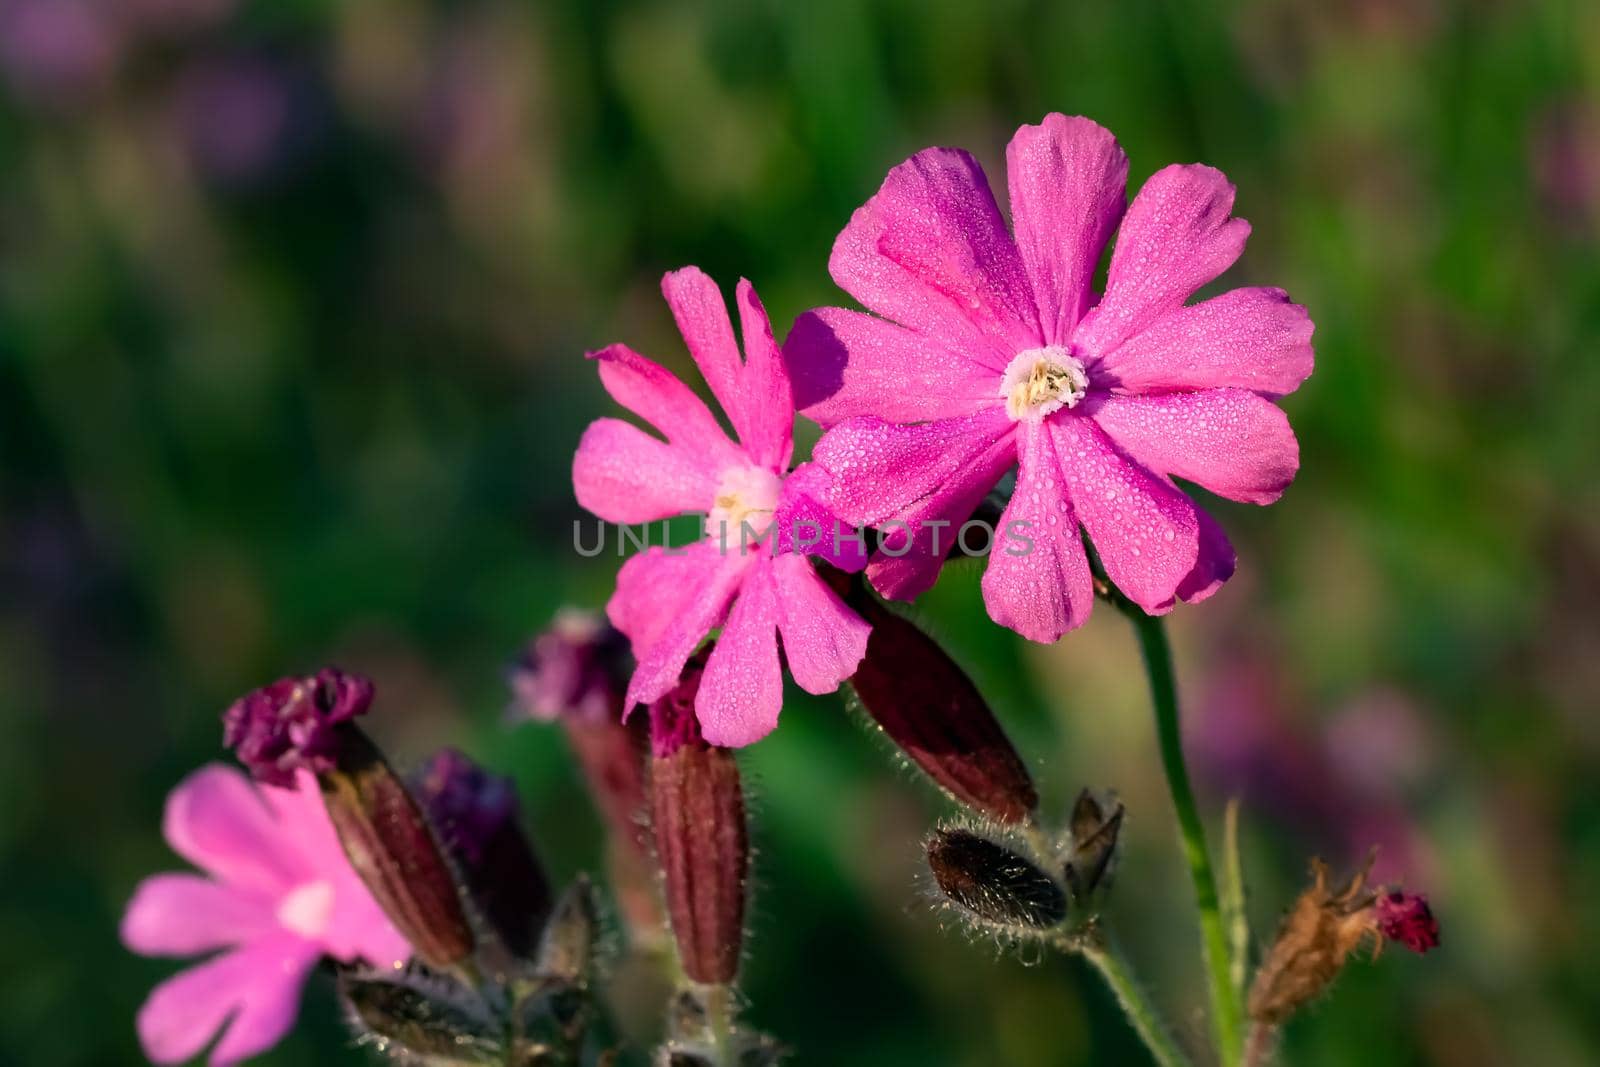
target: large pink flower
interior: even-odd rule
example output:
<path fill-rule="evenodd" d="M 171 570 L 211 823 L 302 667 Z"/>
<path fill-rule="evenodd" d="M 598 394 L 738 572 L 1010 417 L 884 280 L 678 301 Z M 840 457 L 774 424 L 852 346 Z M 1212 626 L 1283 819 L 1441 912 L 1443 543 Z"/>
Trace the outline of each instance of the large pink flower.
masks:
<path fill-rule="evenodd" d="M 232 767 L 213 763 L 192 774 L 168 796 L 163 832 L 173 849 L 205 872 L 156 874 L 139 885 L 122 921 L 122 940 L 133 952 L 155 956 L 216 955 L 156 987 L 139 1012 L 137 1026 L 146 1055 L 155 1063 L 179 1063 L 198 1055 L 222 1031 L 209 1059 L 212 1065 L 233 1064 L 268 1049 L 282 1038 L 296 1018 L 301 988 L 311 968 L 325 955 L 347 962 L 362 959 L 374 965 L 392 965 L 408 959 L 410 951 L 348 863 L 321 800 L 315 778 L 302 770 L 295 790 L 257 785 Z"/>
<path fill-rule="evenodd" d="M 1110 579 L 1151 614 L 1210 595 L 1233 571 L 1234 554 L 1222 531 L 1171 480 L 1185 478 L 1229 499 L 1265 504 L 1279 497 L 1298 469 L 1298 443 L 1274 399 L 1294 390 L 1312 370 L 1311 321 L 1280 289 L 1243 287 L 1189 306 L 1188 299 L 1237 260 L 1250 228 L 1230 215 L 1235 190 L 1219 171 L 1200 165 L 1171 165 L 1151 177 L 1124 213 L 1127 158 L 1109 132 L 1087 119 L 1055 115 L 1018 131 L 1007 151 L 1013 239 L 976 161 L 960 150 L 929 148 L 896 167 L 838 237 L 829 266 L 834 279 L 877 316 L 838 308 L 815 309 L 798 320 L 784 349 L 802 412 L 829 428 L 812 457 L 835 481 L 830 503 L 846 518 L 890 531 L 867 573 L 882 594 L 907 600 L 931 586 L 955 531 L 1011 466 L 1019 474 L 982 582 L 990 616 L 1033 640 L 1051 641 L 1085 621 L 1092 603 L 1091 576 L 1078 528 L 1086 531 Z M 1091 284 L 1103 250 L 1121 221 L 1104 295 L 1097 298 Z"/>
<path fill-rule="evenodd" d="M 745 746 L 775 727 L 782 699 L 778 635 L 791 676 L 808 693 L 829 693 L 853 673 L 865 651 L 868 628 L 818 576 L 804 553 L 809 550 L 852 570 L 864 565 L 859 544 L 835 535 L 852 530 L 816 503 L 827 483 L 811 464 L 789 472 L 794 411 L 790 381 L 766 314 L 748 280 L 736 288 L 746 358 L 741 359 L 723 296 L 709 276 L 692 267 L 666 274 L 662 288 L 692 357 L 736 431 L 739 443 L 731 442 L 703 401 L 667 370 L 620 344 L 592 353 L 608 393 L 660 432 L 665 441 L 619 419 L 599 419 L 586 430 L 575 457 L 573 478 L 579 504 L 608 522 L 639 524 L 689 512 L 705 516 L 705 538 L 687 547 L 653 547 L 627 560 L 607 609 L 611 622 L 630 639 L 638 662 L 626 695 L 626 708 L 657 700 L 676 684 L 690 656 L 714 628 L 723 630 L 707 662 L 695 707 L 706 740 L 721 746 Z"/>

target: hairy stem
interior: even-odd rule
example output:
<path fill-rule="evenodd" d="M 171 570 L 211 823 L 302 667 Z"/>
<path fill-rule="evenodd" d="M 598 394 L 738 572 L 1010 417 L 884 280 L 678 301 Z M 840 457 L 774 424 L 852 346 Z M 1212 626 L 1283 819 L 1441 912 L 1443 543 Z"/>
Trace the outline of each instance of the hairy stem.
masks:
<path fill-rule="evenodd" d="M 1107 938 L 1096 938 L 1092 943 L 1075 946 L 1075 950 L 1099 971 L 1113 991 L 1126 1015 L 1159 1067 L 1189 1067 L 1191 1062 L 1174 1041 L 1161 1017 L 1150 1001 L 1146 992 L 1133 975 L 1130 967 L 1117 946 Z"/>
<path fill-rule="evenodd" d="M 1210 994 L 1212 1027 L 1220 1061 L 1224 1067 L 1240 1064 L 1242 1051 L 1242 1025 L 1240 999 L 1232 974 L 1232 955 L 1219 904 L 1217 885 L 1208 853 L 1203 825 L 1194 798 L 1182 748 L 1178 704 L 1170 651 L 1162 621 L 1129 604 L 1123 609 L 1133 623 L 1141 646 L 1152 696 L 1161 756 L 1200 915 L 1203 952 Z"/>

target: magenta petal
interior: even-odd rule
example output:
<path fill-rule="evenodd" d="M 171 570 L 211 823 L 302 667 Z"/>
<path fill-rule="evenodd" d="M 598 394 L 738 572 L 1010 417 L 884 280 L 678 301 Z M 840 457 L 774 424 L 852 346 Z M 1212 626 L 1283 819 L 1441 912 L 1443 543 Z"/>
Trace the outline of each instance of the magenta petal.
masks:
<path fill-rule="evenodd" d="M 669 616 L 647 621 L 650 641 L 642 642 L 630 633 L 638 663 L 625 698 L 627 708 L 656 700 L 676 684 L 688 659 L 708 633 L 719 624 L 743 577 L 757 560 L 755 556 L 741 554 L 736 546 L 725 556 L 715 546 L 705 542 L 716 562 L 714 567 L 695 566 L 694 572 L 701 579 L 693 584 L 682 584 L 672 593 L 660 593 L 658 604 L 672 603 L 673 609 Z M 623 576 L 619 574 L 618 588 L 612 602 L 624 595 Z M 652 549 L 628 562 L 649 558 L 662 549 Z M 614 613 L 613 622 L 628 633 Z M 641 571 L 636 571 L 629 581 L 638 581 Z M 682 572 L 672 568 L 669 572 L 680 577 Z M 672 559 L 662 553 L 656 559 Z"/>
<path fill-rule="evenodd" d="M 662 279 L 662 291 L 691 355 L 717 400 L 737 429 L 741 425 L 739 380 L 741 369 L 741 361 L 724 298 L 715 281 L 698 268 L 690 266 L 667 274 Z"/>
<path fill-rule="evenodd" d="M 583 435 L 574 458 L 572 478 L 578 504 L 606 521 L 617 523 L 641 523 L 708 509 L 717 492 L 717 474 L 703 455 L 653 437 L 632 424 L 606 417 L 592 422 Z"/>
<path fill-rule="evenodd" d="M 277 928 L 271 899 L 263 894 L 226 886 L 203 876 L 186 873 L 165 873 L 148 878 L 139 885 L 123 917 L 120 932 L 123 944 L 134 952 L 150 956 L 187 956 L 210 952 L 222 947 L 240 944 L 261 933 Z"/>
<path fill-rule="evenodd" d="M 1190 480 L 1228 499 L 1259 504 L 1275 502 L 1292 480 L 1298 468 L 1298 444 L 1285 414 L 1269 400 L 1240 389 L 1215 389 L 1198 392 L 1097 397 L 1093 408 L 1084 409 L 1126 454 L 1150 470 Z"/>
<path fill-rule="evenodd" d="M 776 515 L 777 539 L 775 554 L 792 553 L 817 556 L 850 573 L 860 571 L 866 564 L 865 537 L 858 534 L 858 528 L 833 512 L 823 503 L 831 494 L 831 479 L 823 469 L 814 463 L 804 463 L 795 469 L 784 482 L 779 507 Z"/>
<path fill-rule="evenodd" d="M 630 641 L 636 651 L 653 645 L 667 625 L 683 611 L 697 589 L 709 586 L 726 560 L 714 542 L 703 540 L 689 545 L 669 550 L 660 546 L 652 547 L 629 558 L 620 569 L 614 592 L 606 607 L 608 618 Z"/>
<path fill-rule="evenodd" d="M 1233 575 L 1236 565 L 1236 555 L 1228 538 L 1218 523 L 1202 508 L 1197 505 L 1195 509 L 1199 527 L 1198 552 L 1196 564 L 1177 589 L 1178 598 L 1187 603 L 1198 603 L 1210 597 Z"/>
<path fill-rule="evenodd" d="M 1092 302 L 1091 281 L 1104 249 L 1124 210 L 1128 159 L 1110 132 L 1087 118 L 1050 114 L 1037 126 L 1021 126 L 1007 148 L 1009 195 L 1017 243 L 1038 303 L 1043 339 L 1048 344 L 1066 344 L 1077 322 Z"/>
<path fill-rule="evenodd" d="M 254 784 L 241 772 L 231 766 L 215 763 L 198 769 L 170 793 L 165 810 L 163 829 L 167 841 L 178 854 L 229 886 L 275 893 L 295 883 L 300 870 L 291 846 Z"/>
<path fill-rule="evenodd" d="M 936 337 L 923 335 L 873 316 L 840 308 L 818 308 L 800 315 L 785 341 L 784 354 L 793 379 L 797 405 L 805 415 L 827 428 L 850 417 L 872 415 L 897 424 L 962 417 L 995 400 L 1001 379 L 996 370 L 945 347 Z"/>
<path fill-rule="evenodd" d="M 696 716 L 706 741 L 724 747 L 742 747 L 763 738 L 776 727 L 782 702 L 783 690 L 777 643 L 777 606 L 769 560 L 761 560 L 751 567 L 720 635 L 708 658 L 695 703 Z"/>
<path fill-rule="evenodd" d="M 948 346 L 1002 371 L 1014 352 L 1039 344 L 1037 313 L 1017 248 L 1009 235 L 980 166 L 965 151 L 931 147 L 892 169 L 877 194 L 858 210 L 836 240 L 829 266 L 835 281 L 870 310 L 929 336 L 941 338 Z"/>
<path fill-rule="evenodd" d="M 749 457 L 759 465 L 775 471 L 786 470 L 793 450 L 792 432 L 795 406 L 787 370 L 780 350 L 774 338 L 768 316 L 749 280 L 740 279 L 736 293 L 746 360 L 741 377 L 741 414 L 737 423 L 742 442 Z"/>
<path fill-rule="evenodd" d="M 224 954 L 185 971 L 156 987 L 138 1012 L 137 1029 L 146 1057 L 158 1064 L 179 1064 L 198 1055 L 226 1023 L 227 1031 L 211 1055 L 210 1064 L 223 1067 L 260 1053 L 277 1043 L 293 1025 L 305 977 L 320 955 L 314 945 L 282 934 Z"/>
<path fill-rule="evenodd" d="M 1223 273 L 1240 256 L 1249 233 L 1249 223 L 1230 217 L 1235 189 L 1222 173 L 1205 165 L 1170 165 L 1149 178 L 1127 210 L 1111 259 L 1105 295 L 1098 306 L 1082 320 L 1072 340 L 1091 358 L 1099 358 L 1182 306 L 1194 292 Z"/>
<path fill-rule="evenodd" d="M 964 482 L 971 477 L 966 467 L 997 440 L 1008 435 L 1014 425 L 1000 406 L 965 417 L 915 425 L 896 425 L 871 417 L 848 420 L 828 431 L 813 449 L 813 460 L 834 479 L 829 504 L 847 520 L 875 525 L 903 513 L 951 481 Z"/>
<path fill-rule="evenodd" d="M 855 672 L 865 654 L 870 625 L 849 608 L 817 574 L 811 563 L 802 556 L 785 555 L 774 558 L 771 567 L 778 600 L 778 619 L 785 658 L 792 676 L 802 689 L 815 695 L 832 692 Z"/>
<path fill-rule="evenodd" d="M 965 522 L 1016 459 L 1014 436 L 1007 431 L 962 466 L 959 477 L 951 477 L 915 507 L 882 526 L 881 547 L 867 567 L 866 576 L 878 593 L 890 599 L 911 600 L 932 587 Z"/>
<path fill-rule="evenodd" d="M 619 343 L 588 355 L 597 363 L 601 380 L 608 393 L 622 406 L 645 420 L 670 442 L 680 445 L 701 456 L 708 467 L 720 469 L 742 461 L 741 453 L 728 438 L 705 403 L 684 383 L 664 367 Z"/>
<path fill-rule="evenodd" d="M 1091 419 L 1074 415 L 1048 421 L 1073 504 L 1111 581 L 1127 596 L 1150 614 L 1164 613 L 1172 608 L 1178 587 L 1195 567 L 1198 550 L 1198 522 L 1192 501 L 1172 485 L 1124 457 Z"/>
<path fill-rule="evenodd" d="M 1001 519 L 981 585 L 990 618 L 1031 640 L 1050 644 L 1088 619 L 1093 603 L 1093 586 L 1076 515 L 1068 499 L 1066 486 L 1050 435 L 1042 424 L 1026 423 L 1019 425 L 1019 472 L 1016 487 Z"/>
<path fill-rule="evenodd" d="M 1292 393 L 1313 369 L 1312 335 L 1314 327 L 1304 307 L 1290 302 L 1284 290 L 1273 288 L 1239 288 L 1166 315 L 1110 352 L 1090 371 L 1100 386 L 1136 392 L 1238 387 L 1272 398 Z"/>

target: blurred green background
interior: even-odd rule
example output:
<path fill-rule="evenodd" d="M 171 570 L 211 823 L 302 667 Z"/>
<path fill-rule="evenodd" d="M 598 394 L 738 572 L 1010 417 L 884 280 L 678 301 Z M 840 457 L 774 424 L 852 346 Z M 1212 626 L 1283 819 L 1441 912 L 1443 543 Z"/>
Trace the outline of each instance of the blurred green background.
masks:
<path fill-rule="evenodd" d="M 1600 501 L 1595 424 L 1600 378 L 1600 6 L 1575 0 L 1038 3 L 902 0 L 698 4 L 261 0 L 0 0 L 0 961 L 0 1063 L 80 1065 L 139 1063 L 132 1014 L 173 963 L 131 957 L 115 939 L 121 907 L 141 876 L 178 865 L 158 834 L 165 791 L 219 751 L 218 711 L 251 686 L 334 659 L 379 680 L 374 730 L 404 764 L 453 742 L 520 779 L 534 831 L 559 874 L 598 868 L 599 835 L 556 729 L 503 726 L 505 662 L 563 603 L 602 604 L 618 561 L 573 556 L 569 457 L 587 420 L 614 413 L 581 352 L 622 338 L 681 371 L 689 365 L 656 287 L 662 270 L 696 262 L 726 284 L 750 276 L 782 331 L 804 307 L 841 301 L 824 268 L 832 237 L 893 164 L 929 143 L 970 147 L 1003 191 L 1002 150 L 1014 127 L 1052 110 L 1091 115 L 1119 135 L 1137 182 L 1167 162 L 1201 160 L 1227 171 L 1256 234 L 1227 284 L 1283 284 L 1317 321 L 1317 373 L 1286 405 L 1302 441 L 1303 473 L 1279 506 L 1216 508 L 1241 549 L 1240 574 L 1210 603 L 1173 616 L 1195 768 L 1207 812 L 1241 795 L 1253 920 L 1268 934 L 1315 853 L 1346 867 L 1381 840 L 1382 873 L 1432 895 L 1445 947 L 1351 966 L 1332 999 L 1288 1028 L 1292 1064 L 1578 1065 L 1600 1062 Z M 797 1046 L 800 1064 L 1118 1065 L 1142 1056 L 1096 981 L 1070 962 L 1032 961 L 942 928 L 919 877 L 919 837 L 945 809 L 832 701 L 795 697 L 777 734 L 749 751 L 761 877 L 746 970 L 751 1019 Z M 914 610 L 985 685 L 1057 808 L 1083 783 L 1116 787 L 1132 810 L 1112 918 L 1185 1037 L 1205 1040 L 1196 940 L 1130 633 L 1108 609 L 1054 648 L 1029 646 L 987 623 L 968 562 Z M 325 985 L 313 984 L 298 1032 L 264 1063 L 354 1064 Z"/>

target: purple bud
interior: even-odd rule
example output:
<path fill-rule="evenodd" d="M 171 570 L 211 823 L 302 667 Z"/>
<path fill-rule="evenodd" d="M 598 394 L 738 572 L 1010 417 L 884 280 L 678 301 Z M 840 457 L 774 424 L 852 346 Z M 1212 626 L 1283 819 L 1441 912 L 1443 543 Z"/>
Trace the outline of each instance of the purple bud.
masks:
<path fill-rule="evenodd" d="M 857 586 L 849 597 L 850 604 L 872 627 L 865 656 L 850 683 L 864 710 L 907 757 L 956 800 L 1002 823 L 1015 824 L 1029 819 L 1039 800 L 1025 764 L 971 679 L 937 643 L 909 621 L 891 611 Z"/>
<path fill-rule="evenodd" d="M 517 712 L 541 721 L 567 720 L 593 723 L 620 719 L 629 670 L 627 639 L 597 615 L 564 608 L 548 629 L 530 641 L 510 674 Z"/>
<path fill-rule="evenodd" d="M 260 783 L 293 789 L 296 770 L 302 767 L 320 775 L 334 768 L 341 738 L 335 727 L 367 712 L 375 692 L 369 679 L 327 667 L 312 676 L 283 678 L 236 701 L 224 714 L 224 742 Z"/>
<path fill-rule="evenodd" d="M 551 906 L 550 887 L 544 871 L 518 820 L 518 800 L 512 779 L 493 775 L 457 750 L 447 748 L 435 754 L 416 778 L 415 791 L 439 839 L 455 863 L 481 913 L 507 949 L 520 958 L 529 958 L 537 945 L 539 933 Z"/>
<path fill-rule="evenodd" d="M 1380 894 L 1376 902 L 1376 919 L 1379 931 L 1384 938 L 1398 942 L 1414 952 L 1422 954 L 1439 945 L 1439 925 L 1430 908 L 1425 895 L 1406 893 L 1396 888 Z"/>
<path fill-rule="evenodd" d="M 731 984 L 738 970 L 743 932 L 749 853 L 744 803 L 738 766 L 730 750 L 709 745 L 701 735 L 693 711 L 704 662 L 691 662 L 678 685 L 650 707 L 652 754 L 650 791 L 653 832 L 670 922 L 686 977 L 699 984 Z"/>

